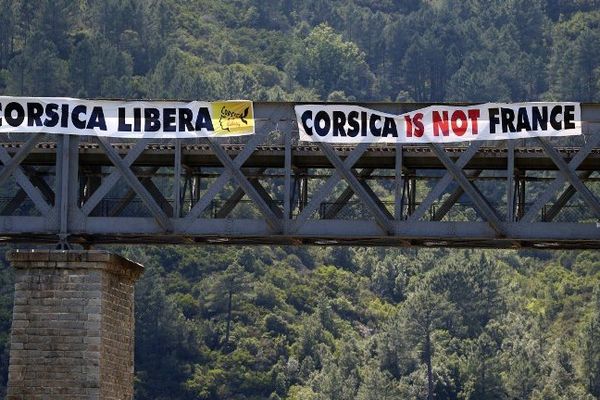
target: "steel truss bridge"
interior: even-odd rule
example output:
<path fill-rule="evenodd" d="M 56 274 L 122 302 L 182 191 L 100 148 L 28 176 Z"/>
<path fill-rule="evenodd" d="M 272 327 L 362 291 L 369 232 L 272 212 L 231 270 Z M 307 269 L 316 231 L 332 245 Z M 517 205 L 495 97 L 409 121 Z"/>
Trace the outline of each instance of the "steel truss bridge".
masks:
<path fill-rule="evenodd" d="M 378 145 L 336 146 L 320 143 L 299 143 L 293 103 L 255 103 L 257 135 L 231 139 L 158 140 L 146 139 L 135 141 L 64 135 L 5 135 L 0 142 L 0 240 L 11 242 L 41 242 L 88 246 L 101 243 L 182 243 L 370 245 L 517 248 L 600 248 L 600 105 L 582 104 L 583 137 L 516 140 L 446 145 Z M 427 106 L 423 104 L 374 103 L 360 105 L 392 113 L 401 113 Z"/>

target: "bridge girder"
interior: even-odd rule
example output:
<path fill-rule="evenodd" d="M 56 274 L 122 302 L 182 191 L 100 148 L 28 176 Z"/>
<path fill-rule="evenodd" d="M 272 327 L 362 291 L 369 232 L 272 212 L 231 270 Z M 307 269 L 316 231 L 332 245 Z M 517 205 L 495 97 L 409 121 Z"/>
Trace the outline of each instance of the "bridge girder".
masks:
<path fill-rule="evenodd" d="M 375 145 L 339 146 L 299 143 L 292 103 L 259 103 L 255 104 L 257 135 L 232 139 L 159 140 L 142 139 L 134 143 L 98 138 L 36 134 L 2 138 L 0 145 L 0 189 L 0 239 L 9 242 L 68 242 L 86 245 L 98 243 L 189 243 L 432 246 L 508 248 L 600 248 L 600 105 L 582 105 L 584 135 L 580 137 L 490 142 L 475 142 L 465 145 Z M 365 105 L 388 112 L 402 113 L 425 105 L 389 104 Z"/>

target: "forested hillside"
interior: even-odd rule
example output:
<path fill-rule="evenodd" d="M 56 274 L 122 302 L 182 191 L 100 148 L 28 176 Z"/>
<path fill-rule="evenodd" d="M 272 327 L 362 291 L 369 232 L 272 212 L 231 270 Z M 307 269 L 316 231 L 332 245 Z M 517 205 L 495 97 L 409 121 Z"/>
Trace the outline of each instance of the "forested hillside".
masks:
<path fill-rule="evenodd" d="M 111 248 L 147 266 L 136 293 L 136 400 L 234 399 L 343 400 L 426 399 L 429 392 L 438 399 L 600 399 L 600 253 L 591 251 L 476 250 L 310 247 L 160 247 Z M 99 98 L 303 100 L 358 101 L 522 101 L 545 100 L 600 101 L 600 0 L 230 0 L 0 0 L 0 95 L 65 96 Z M 0 387 L 6 384 L 13 273 L 4 261 L 0 275 Z"/>
<path fill-rule="evenodd" d="M 598 101 L 600 95 L 598 61 L 600 57 L 600 3 L 596 0 L 468 0 L 398 0 L 272 0 L 267 3 L 259 0 L 236 0 L 224 2 L 208 0 L 58 0 L 50 1 L 0 0 L 0 90 L 5 94 L 97 97 L 218 99 L 243 97 L 256 100 L 333 99 L 428 101 L 517 101 L 543 99 Z"/>

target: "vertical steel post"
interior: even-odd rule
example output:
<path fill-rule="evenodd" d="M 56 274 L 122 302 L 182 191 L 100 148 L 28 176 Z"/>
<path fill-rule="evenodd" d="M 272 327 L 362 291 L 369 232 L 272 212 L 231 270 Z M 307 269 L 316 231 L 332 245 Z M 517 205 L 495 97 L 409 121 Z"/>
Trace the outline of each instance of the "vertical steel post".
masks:
<path fill-rule="evenodd" d="M 200 180 L 199 175 L 196 174 L 192 175 L 191 186 L 191 187 L 193 203 L 197 203 L 200 197 L 199 190 L 200 183 L 199 178 Z"/>
<path fill-rule="evenodd" d="M 188 186 L 190 189 L 190 193 L 191 191 L 190 172 L 189 171 L 186 167 L 186 170 L 184 178 L 184 183 L 182 191 L 183 194 L 182 199 L 182 203 L 185 204 L 185 199 L 187 195 L 188 190 Z M 190 194 L 190 205 L 186 211 L 189 212 L 193 206 L 193 201 L 191 193 Z"/>
<path fill-rule="evenodd" d="M 304 175 L 301 177 L 301 209 L 304 209 L 308 202 L 308 177 L 306 176 L 307 170 L 303 168 L 303 173 Z"/>
<path fill-rule="evenodd" d="M 58 203 L 59 209 L 59 246 L 64 249 L 69 247 L 67 243 L 68 229 L 69 192 L 69 161 L 70 139 L 69 135 L 61 135 L 59 139 L 61 143 L 59 147 L 59 152 L 57 156 L 61 159 L 60 170 L 60 197 L 59 195 L 60 202 Z"/>
<path fill-rule="evenodd" d="M 174 169 L 173 198 L 174 203 L 173 208 L 173 218 L 181 218 L 181 202 L 182 198 L 181 193 L 181 178 L 182 162 L 181 143 L 181 139 L 175 139 L 175 146 Z"/>
<path fill-rule="evenodd" d="M 404 186 L 402 174 L 403 155 L 402 153 L 403 151 L 402 144 L 396 144 L 395 147 L 395 196 L 394 194 L 395 203 L 394 214 L 396 222 L 402 220 L 402 209 L 403 187 Z"/>
<path fill-rule="evenodd" d="M 80 136 L 70 136 L 69 139 L 68 155 L 69 163 L 69 172 L 68 179 L 70 183 L 69 186 L 69 193 L 67 202 L 68 206 L 67 214 L 71 216 L 77 213 L 81 205 L 80 202 L 80 197 L 81 187 L 79 183 L 80 180 L 79 175 L 79 148 Z M 69 223 L 68 228 L 72 230 L 72 226 L 75 221 L 74 217 L 69 217 Z"/>
<path fill-rule="evenodd" d="M 523 175 L 518 171 L 517 194 L 518 197 L 517 202 L 517 217 L 519 220 L 524 216 L 525 212 L 526 190 L 526 181 Z"/>
<path fill-rule="evenodd" d="M 79 183 L 78 147 L 79 141 L 77 137 L 70 137 L 70 135 L 61 135 L 57 137 L 57 151 L 55 167 L 56 172 L 55 179 L 55 208 L 58 221 L 57 231 L 59 240 L 58 247 L 62 249 L 69 249 L 67 238 L 69 234 L 70 220 L 70 215 L 75 215 L 80 188 Z"/>
<path fill-rule="evenodd" d="M 292 185 L 291 181 L 292 163 L 291 138 L 291 135 L 288 131 L 288 133 L 284 133 L 285 147 L 285 156 L 284 167 L 285 171 L 284 192 L 284 204 L 283 221 L 284 233 L 288 233 L 289 227 L 289 223 L 291 216 L 291 197 Z"/>
<path fill-rule="evenodd" d="M 515 145 L 513 140 L 509 140 L 507 144 L 508 153 L 507 164 L 507 211 L 506 218 L 507 222 L 514 222 L 515 193 L 514 178 L 514 165 Z"/>
<path fill-rule="evenodd" d="M 414 175 L 409 179 L 409 188 L 408 193 L 409 197 L 408 210 L 409 215 L 414 213 L 414 212 L 416 208 L 416 179 Z"/>

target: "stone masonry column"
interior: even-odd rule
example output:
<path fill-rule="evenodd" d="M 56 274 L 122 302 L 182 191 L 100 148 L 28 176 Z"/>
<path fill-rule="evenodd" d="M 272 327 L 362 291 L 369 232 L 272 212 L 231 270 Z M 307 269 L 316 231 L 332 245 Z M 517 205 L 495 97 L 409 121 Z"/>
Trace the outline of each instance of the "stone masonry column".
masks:
<path fill-rule="evenodd" d="M 134 341 L 134 282 L 144 270 L 142 266 L 117 255 L 102 251 L 17 250 L 8 252 L 8 258 L 16 270 L 14 307 L 11 335 L 8 389 L 7 400 L 84 400 L 129 400 L 133 398 L 134 365 L 133 361 Z"/>

